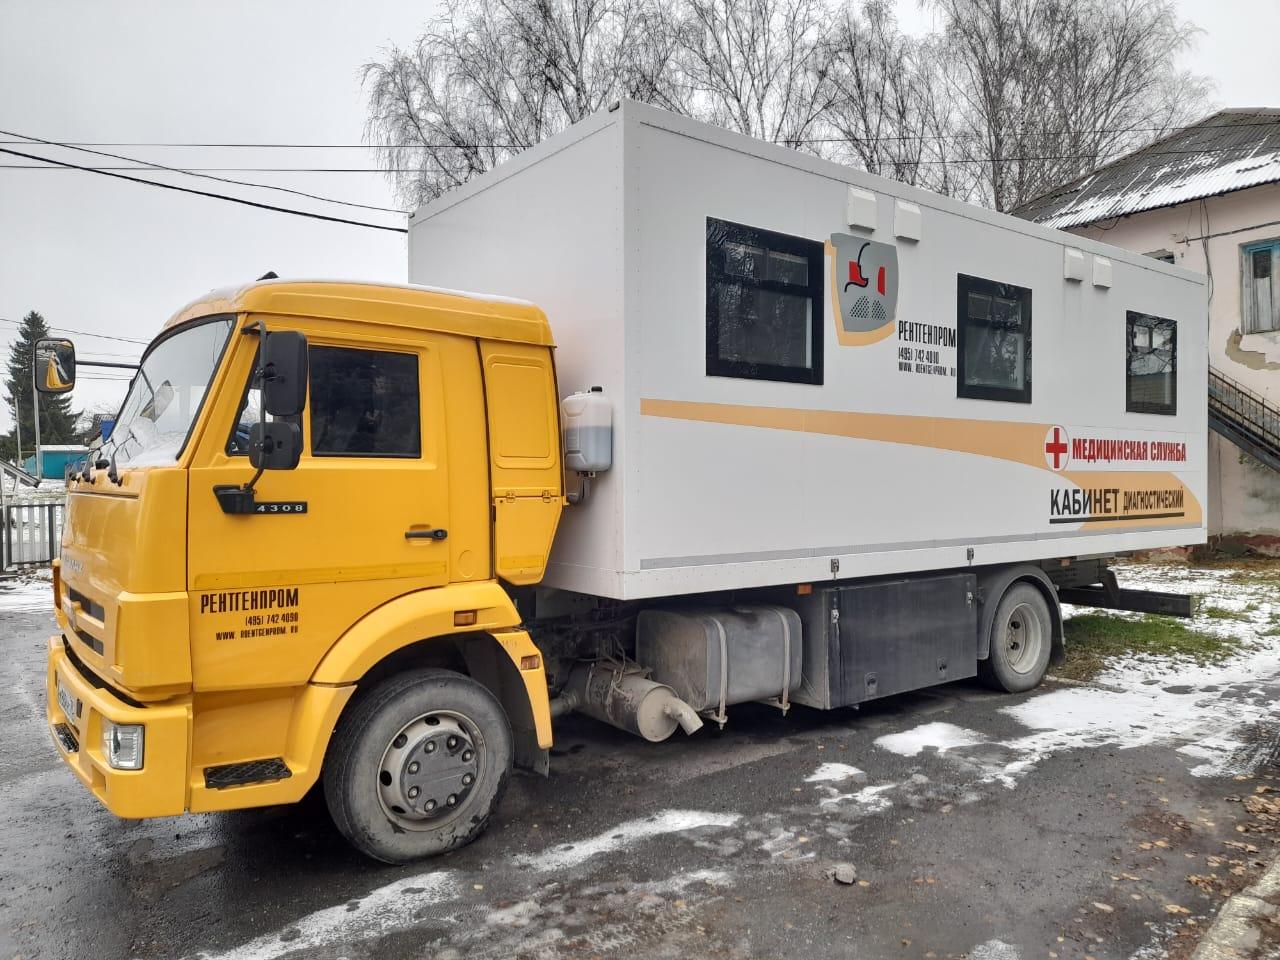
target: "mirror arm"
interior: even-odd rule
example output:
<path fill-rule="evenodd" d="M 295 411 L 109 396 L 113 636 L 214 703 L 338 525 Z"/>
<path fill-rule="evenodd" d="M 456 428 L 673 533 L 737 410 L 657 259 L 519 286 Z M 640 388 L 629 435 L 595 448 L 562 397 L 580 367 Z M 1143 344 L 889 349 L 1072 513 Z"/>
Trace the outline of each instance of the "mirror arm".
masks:
<path fill-rule="evenodd" d="M 213 486 L 213 492 L 223 512 L 229 514 L 250 514 L 254 512 L 255 502 L 254 487 L 266 468 L 259 467 L 251 479 L 243 485 L 229 484 L 221 484 Z M 264 321 L 259 319 L 251 322 L 240 331 L 244 335 L 251 335 L 260 337 L 260 344 L 265 343 L 268 332 Z M 260 392 L 263 385 L 263 369 L 260 365 L 254 371 L 254 378 L 258 380 Z M 266 420 L 265 404 L 260 402 L 260 424 L 265 424 Z"/>

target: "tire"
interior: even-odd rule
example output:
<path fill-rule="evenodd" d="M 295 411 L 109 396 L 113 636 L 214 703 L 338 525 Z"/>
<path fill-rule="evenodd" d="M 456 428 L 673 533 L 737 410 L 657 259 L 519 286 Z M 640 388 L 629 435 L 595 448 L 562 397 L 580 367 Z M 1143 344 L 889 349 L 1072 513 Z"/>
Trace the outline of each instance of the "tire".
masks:
<path fill-rule="evenodd" d="M 467 676 L 443 669 L 423 669 L 392 676 L 362 695 L 341 719 L 330 744 L 323 775 L 325 800 L 336 827 L 353 846 L 373 859 L 400 865 L 463 846 L 482 833 L 500 802 L 512 768 L 513 744 L 509 722 L 499 702 L 488 689 Z"/>
<path fill-rule="evenodd" d="M 995 689 L 1016 693 L 1031 690 L 1040 684 L 1048 667 L 1052 649 L 1053 622 L 1048 604 L 1040 590 L 1027 582 L 1016 582 L 1009 587 L 1001 598 L 991 625 L 989 659 L 979 662 L 979 674 L 984 683 Z"/>

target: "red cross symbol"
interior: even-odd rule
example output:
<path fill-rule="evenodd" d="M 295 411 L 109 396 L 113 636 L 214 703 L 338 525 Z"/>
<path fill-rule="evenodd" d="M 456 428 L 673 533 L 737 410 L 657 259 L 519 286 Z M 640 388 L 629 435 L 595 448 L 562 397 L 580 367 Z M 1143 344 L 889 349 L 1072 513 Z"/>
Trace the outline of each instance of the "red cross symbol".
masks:
<path fill-rule="evenodd" d="M 1046 463 L 1055 471 L 1061 470 L 1066 464 L 1069 458 L 1069 438 L 1065 430 L 1058 426 L 1053 426 L 1046 435 L 1045 446 L 1045 455 Z"/>

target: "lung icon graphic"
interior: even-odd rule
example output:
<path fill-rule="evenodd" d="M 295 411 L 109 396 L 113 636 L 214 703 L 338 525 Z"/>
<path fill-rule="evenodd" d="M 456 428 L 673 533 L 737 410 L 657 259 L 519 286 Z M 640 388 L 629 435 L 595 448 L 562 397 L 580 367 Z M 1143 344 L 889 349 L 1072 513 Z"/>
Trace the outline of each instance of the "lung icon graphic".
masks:
<path fill-rule="evenodd" d="M 880 329 L 895 320 L 898 288 L 897 248 L 892 245 L 841 234 L 834 234 L 831 238 L 835 259 L 836 298 L 839 308 L 841 328 L 848 333 L 869 333 Z"/>

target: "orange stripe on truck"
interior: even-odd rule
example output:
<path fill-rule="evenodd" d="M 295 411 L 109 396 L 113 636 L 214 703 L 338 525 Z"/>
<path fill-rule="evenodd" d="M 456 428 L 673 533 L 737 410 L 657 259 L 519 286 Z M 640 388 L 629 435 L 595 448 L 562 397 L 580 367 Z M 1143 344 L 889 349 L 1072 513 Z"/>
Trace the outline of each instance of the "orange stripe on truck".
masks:
<path fill-rule="evenodd" d="M 971 420 L 955 418 L 759 406 L 641 398 L 641 415 L 676 420 L 783 430 L 938 449 L 1003 460 L 1049 471 L 1044 458 L 1044 438 L 1051 424 Z M 1199 502 L 1178 476 L 1170 472 L 1065 470 L 1057 474 L 1064 482 L 1086 490 L 1104 485 L 1120 491 L 1118 506 L 1106 528 L 1199 525 L 1202 514 Z M 1178 516 L 1138 516 L 1131 520 L 1117 519 L 1137 510 L 1123 510 L 1125 496 L 1159 485 L 1182 492 L 1183 505 Z"/>

